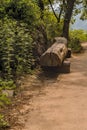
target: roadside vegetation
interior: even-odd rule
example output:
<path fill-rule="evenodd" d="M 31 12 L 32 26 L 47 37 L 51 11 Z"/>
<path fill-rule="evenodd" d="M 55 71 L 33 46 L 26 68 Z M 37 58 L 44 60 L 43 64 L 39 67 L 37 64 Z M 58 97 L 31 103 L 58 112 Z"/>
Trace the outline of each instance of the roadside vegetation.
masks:
<path fill-rule="evenodd" d="M 54 38 L 62 35 L 68 38 L 68 31 L 67 34 L 66 36 L 64 30 L 64 19 L 65 21 L 64 12 L 65 6 L 63 6 L 64 2 L 60 3 L 60 8 L 63 14 L 62 14 L 61 18 L 57 19 L 54 14 L 50 9 L 49 4 L 50 6 L 53 2 L 45 0 L 46 1 L 40 0 L 42 1 L 36 0 L 1 0 L 0 3 L 0 109 L 1 109 L 6 105 L 11 103 L 11 102 L 7 95 L 3 94 L 3 90 L 9 90 L 16 89 L 16 84 L 17 78 L 24 74 L 31 74 L 33 73 L 33 69 L 39 64 L 39 59 L 41 55 L 49 46 L 52 42 Z M 80 42 L 82 42 L 87 41 L 87 33 L 82 30 L 71 30 L 69 38 L 70 38 L 69 47 L 70 47 L 76 52 L 80 52 L 81 48 Z M 4 121 L 4 117 L 1 113 L 0 116 L 0 128 L 8 126 L 8 125 L 9 124 Z"/>
<path fill-rule="evenodd" d="M 70 30 L 70 37 L 69 46 L 72 50 L 72 52 L 79 53 L 82 51 L 82 47 L 81 44 L 82 42 L 86 42 L 87 40 L 87 31 L 81 30 Z"/>

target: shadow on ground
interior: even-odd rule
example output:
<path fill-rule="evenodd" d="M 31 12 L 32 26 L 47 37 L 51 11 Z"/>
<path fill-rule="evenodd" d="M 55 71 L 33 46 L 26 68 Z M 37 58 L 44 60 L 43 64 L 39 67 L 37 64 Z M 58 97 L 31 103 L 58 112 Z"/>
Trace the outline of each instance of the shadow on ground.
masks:
<path fill-rule="evenodd" d="M 57 67 L 44 67 L 46 68 L 41 68 L 42 71 L 39 73 L 37 78 L 42 81 L 45 80 L 57 80 L 60 73 L 58 71 Z"/>

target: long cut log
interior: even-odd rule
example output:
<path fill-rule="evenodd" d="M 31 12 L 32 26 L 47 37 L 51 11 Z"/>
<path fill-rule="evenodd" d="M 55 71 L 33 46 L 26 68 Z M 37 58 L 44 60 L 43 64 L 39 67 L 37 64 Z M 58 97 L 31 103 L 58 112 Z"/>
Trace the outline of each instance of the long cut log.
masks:
<path fill-rule="evenodd" d="M 63 42 L 59 43 L 61 42 L 58 42 L 58 37 L 56 41 L 45 53 L 44 52 L 40 58 L 40 62 L 41 66 L 45 66 L 52 67 L 61 66 L 61 65 L 63 62 L 67 54 L 67 50 L 68 52 L 66 41 L 65 43 Z M 64 40 L 66 38 L 62 38 L 64 42 Z"/>

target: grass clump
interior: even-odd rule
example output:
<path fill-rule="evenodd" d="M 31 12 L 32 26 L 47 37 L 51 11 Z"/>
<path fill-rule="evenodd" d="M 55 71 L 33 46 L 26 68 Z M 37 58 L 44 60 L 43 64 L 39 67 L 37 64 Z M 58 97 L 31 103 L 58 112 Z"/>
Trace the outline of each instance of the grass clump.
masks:
<path fill-rule="evenodd" d="M 9 80 L 8 82 L 8 80 L 4 80 L 0 79 L 0 90 L 4 89 L 2 90 L 8 89 L 6 90 L 11 90 L 16 88 L 16 85 L 15 85 L 13 80 Z"/>
<path fill-rule="evenodd" d="M 9 125 L 7 121 L 5 121 L 4 117 L 1 113 L 0 116 L 0 130 L 5 128 L 9 127 Z"/>
<path fill-rule="evenodd" d="M 9 105 L 11 102 L 9 98 L 4 94 L 0 94 L 0 106 Z"/>

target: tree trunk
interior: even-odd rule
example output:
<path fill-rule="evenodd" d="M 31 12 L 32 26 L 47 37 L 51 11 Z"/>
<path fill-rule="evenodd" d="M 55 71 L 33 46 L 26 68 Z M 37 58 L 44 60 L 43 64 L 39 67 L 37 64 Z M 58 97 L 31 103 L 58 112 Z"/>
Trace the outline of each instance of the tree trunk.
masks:
<path fill-rule="evenodd" d="M 63 32 L 62 36 L 68 39 L 69 39 L 69 26 L 72 14 L 74 6 L 74 4 L 76 0 L 67 0 L 67 6 L 64 19 Z"/>
<path fill-rule="evenodd" d="M 58 23 L 60 23 L 61 17 L 63 10 L 64 10 L 65 0 L 61 1 L 63 2 L 61 7 L 60 10 L 58 18 Z"/>
<path fill-rule="evenodd" d="M 38 6 L 40 7 L 41 15 L 41 19 L 43 19 L 43 15 L 45 15 L 43 13 L 44 9 L 44 5 L 43 0 L 38 0 Z"/>

